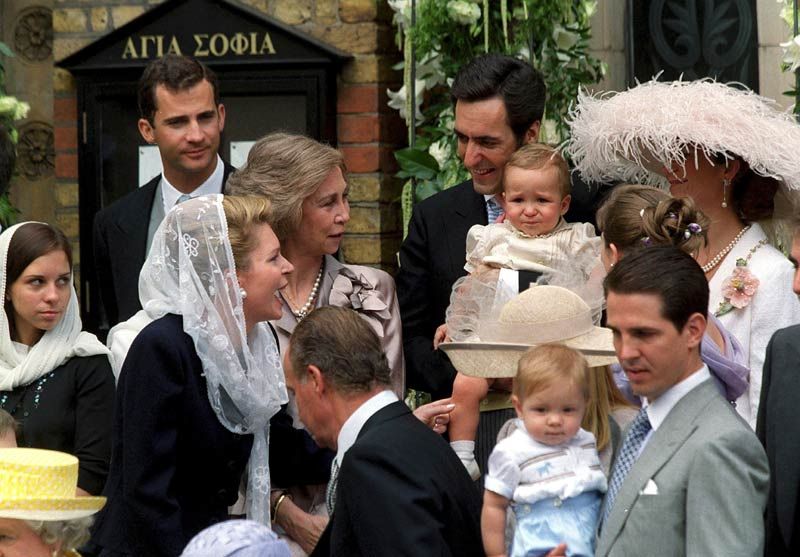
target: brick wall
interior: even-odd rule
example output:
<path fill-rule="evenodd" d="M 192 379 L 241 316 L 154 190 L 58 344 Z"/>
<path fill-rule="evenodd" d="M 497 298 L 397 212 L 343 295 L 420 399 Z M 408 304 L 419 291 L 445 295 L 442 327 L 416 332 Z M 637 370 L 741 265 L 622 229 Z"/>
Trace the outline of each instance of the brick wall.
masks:
<path fill-rule="evenodd" d="M 393 43 L 394 37 L 388 5 L 382 0 L 244 0 L 243 3 L 353 55 L 353 59 L 343 67 L 338 86 L 338 146 L 344 153 L 350 174 L 351 194 L 351 219 L 342 249 L 345 260 L 350 263 L 367 264 L 394 271 L 402 231 L 399 206 L 400 183 L 391 177 L 396 169 L 392 152 L 405 140 L 404 123 L 386 105 L 386 88 L 396 87 L 401 76 L 390 68 L 399 58 Z M 84 0 L 56 0 L 53 14 L 54 38 L 54 59 L 60 60 L 141 14 L 161 0 L 99 0 L 88 3 Z M 54 73 L 57 187 L 54 202 L 58 205 L 59 224 L 77 240 L 78 221 L 77 190 L 77 123 L 75 86 L 70 73 L 56 68 Z"/>

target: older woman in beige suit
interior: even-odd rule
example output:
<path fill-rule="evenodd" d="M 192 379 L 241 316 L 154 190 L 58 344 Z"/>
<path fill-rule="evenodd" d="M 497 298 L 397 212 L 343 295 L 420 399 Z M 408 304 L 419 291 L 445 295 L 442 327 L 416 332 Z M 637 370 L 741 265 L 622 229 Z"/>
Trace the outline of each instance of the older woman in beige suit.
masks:
<path fill-rule="evenodd" d="M 369 323 L 381 339 L 391 369 L 394 391 L 402 400 L 404 388 L 404 369 L 400 317 L 394 281 L 388 273 L 373 268 L 343 263 L 336 258 L 350 214 L 346 176 L 343 155 L 335 149 L 304 136 L 274 132 L 259 140 L 251 149 L 246 165 L 228 180 L 226 193 L 232 195 L 261 195 L 270 199 L 274 211 L 272 225 L 280 241 L 284 257 L 294 265 L 294 271 L 288 278 L 289 284 L 279 293 L 284 307 L 282 318 L 272 322 L 279 338 L 282 352 L 286 350 L 289 338 L 299 321 L 316 308 L 330 305 L 353 308 Z M 286 456 L 280 461 L 283 451 L 277 450 L 271 458 L 273 485 L 282 485 L 286 490 L 273 492 L 273 519 L 299 547 L 292 547 L 295 554 L 309 553 L 326 523 L 324 480 L 319 470 L 328 464 L 314 466 L 313 462 L 320 461 L 320 454 Z M 291 400 L 288 411 L 296 428 L 302 428 Z M 272 445 L 283 434 L 273 420 Z"/>

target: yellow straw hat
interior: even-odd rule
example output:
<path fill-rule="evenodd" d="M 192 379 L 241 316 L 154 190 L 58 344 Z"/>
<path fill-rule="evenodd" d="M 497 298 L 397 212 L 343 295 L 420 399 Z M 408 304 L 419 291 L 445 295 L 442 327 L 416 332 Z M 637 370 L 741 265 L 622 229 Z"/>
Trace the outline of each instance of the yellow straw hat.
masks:
<path fill-rule="evenodd" d="M 101 509 L 105 503 L 105 497 L 76 496 L 78 472 L 78 458 L 61 452 L 40 449 L 22 448 L 0 449 L 0 517 L 28 520 L 68 520 L 90 516 Z"/>
<path fill-rule="evenodd" d="M 586 359 L 590 367 L 609 365 L 617 362 L 611 330 L 593 325 L 591 308 L 580 296 L 568 289 L 549 285 L 540 285 L 529 288 L 507 302 L 503 307 L 497 320 L 483 320 L 477 329 L 480 341 L 448 342 L 440 344 L 439 348 L 446 352 L 456 370 L 466 375 L 489 378 L 512 377 L 516 375 L 518 361 L 525 351 L 535 345 L 549 343 L 560 343 L 580 351 Z"/>

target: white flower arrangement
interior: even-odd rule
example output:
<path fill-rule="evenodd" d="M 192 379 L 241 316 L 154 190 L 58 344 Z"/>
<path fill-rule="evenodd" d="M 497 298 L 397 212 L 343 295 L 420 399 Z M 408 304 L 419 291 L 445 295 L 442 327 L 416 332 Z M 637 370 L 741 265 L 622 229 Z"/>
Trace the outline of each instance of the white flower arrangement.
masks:
<path fill-rule="evenodd" d="M 447 11 L 454 20 L 463 25 L 471 25 L 477 22 L 481 15 L 481 10 L 479 6 L 471 2 L 464 0 L 450 0 L 447 4 Z"/>

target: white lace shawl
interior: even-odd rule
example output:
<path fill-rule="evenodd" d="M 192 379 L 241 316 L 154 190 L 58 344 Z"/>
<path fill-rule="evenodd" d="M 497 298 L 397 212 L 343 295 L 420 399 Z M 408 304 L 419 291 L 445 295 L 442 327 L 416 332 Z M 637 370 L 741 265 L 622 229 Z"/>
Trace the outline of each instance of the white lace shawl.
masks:
<path fill-rule="evenodd" d="M 269 497 L 268 436 L 269 420 L 288 399 L 277 341 L 266 323 L 258 323 L 247 336 L 241 296 L 220 193 L 195 198 L 175 206 L 167 215 L 155 234 L 152 246 L 140 274 L 139 293 L 143 309 L 129 320 L 114 327 L 109 334 L 115 371 L 118 375 L 133 338 L 149 323 L 170 313 L 182 315 L 184 332 L 192 338 L 206 378 L 209 401 L 221 424 L 236 434 L 254 434 L 254 443 L 250 458 L 247 495 L 248 517 L 269 526 Z"/>
<path fill-rule="evenodd" d="M 63 316 L 54 328 L 45 332 L 41 339 L 23 356 L 15 348 L 11 339 L 9 321 L 5 311 L 0 309 L 0 391 L 9 391 L 19 386 L 27 385 L 43 376 L 73 357 L 84 357 L 109 353 L 108 349 L 92 334 L 81 331 L 82 326 L 76 292 L 72 286 L 69 300 Z M 0 271 L 0 293 L 5 301 L 7 282 L 7 264 L 9 247 L 13 234 L 21 227 L 31 222 L 24 222 L 11 227 L 0 234 L 0 255 L 2 259 Z"/>

